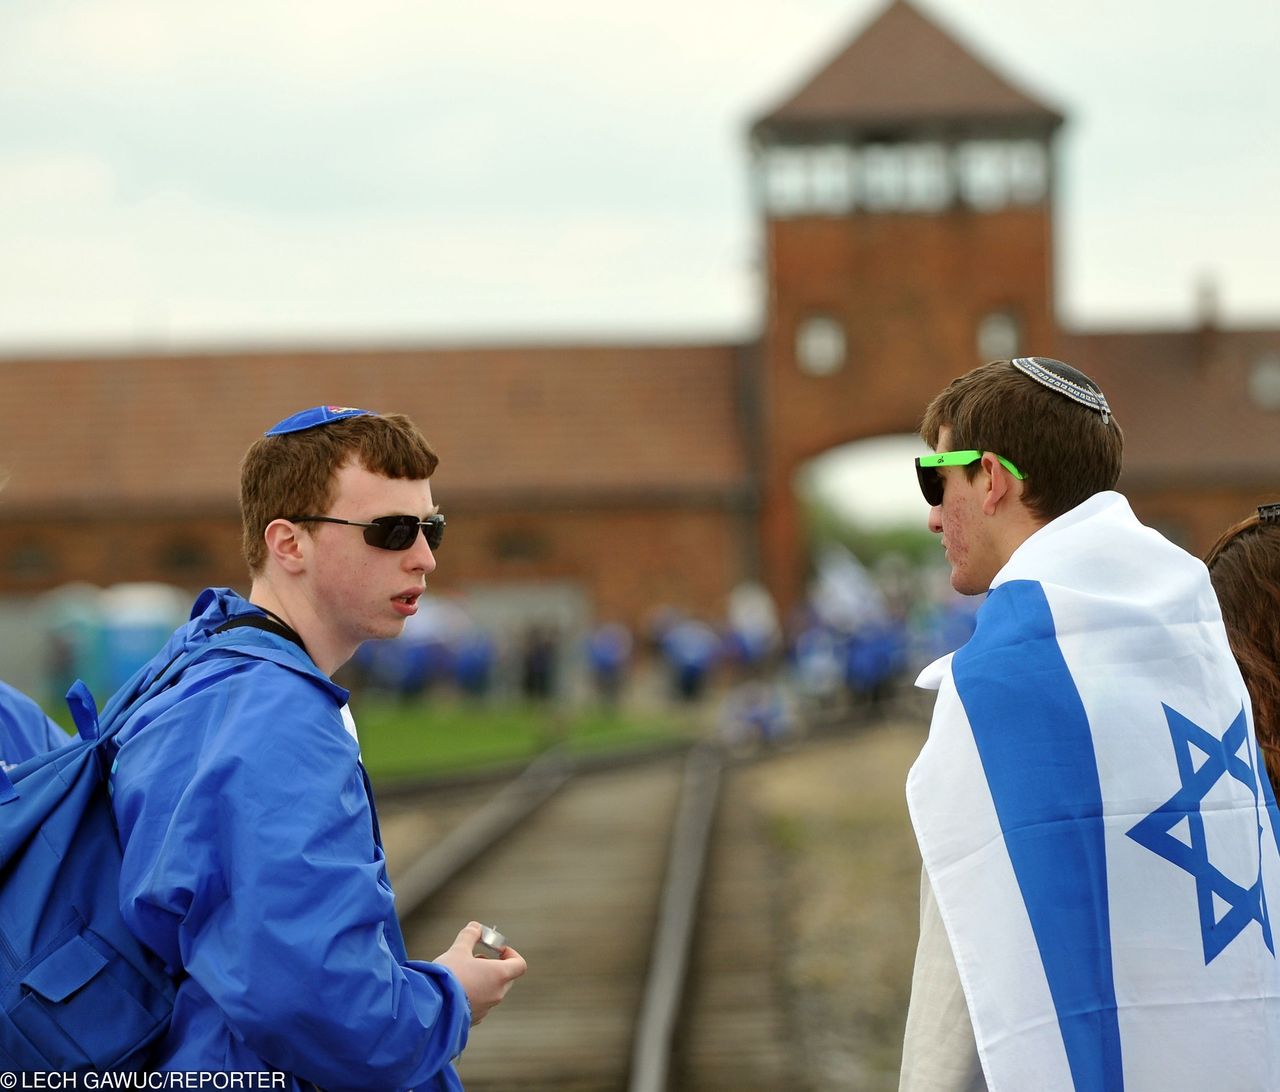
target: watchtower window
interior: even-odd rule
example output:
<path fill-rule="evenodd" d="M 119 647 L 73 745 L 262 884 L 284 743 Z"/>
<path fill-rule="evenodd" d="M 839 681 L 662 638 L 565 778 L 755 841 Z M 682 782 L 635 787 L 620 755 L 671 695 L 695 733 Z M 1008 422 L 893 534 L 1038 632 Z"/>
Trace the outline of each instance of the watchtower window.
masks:
<path fill-rule="evenodd" d="M 979 210 L 992 210 L 1012 204 L 1033 204 L 1042 201 L 1047 191 L 1048 167 L 1045 150 L 1033 141 L 972 141 L 961 146 L 958 151 L 958 170 L 961 194 L 966 203 Z"/>
<path fill-rule="evenodd" d="M 959 201 L 981 211 L 1042 202 L 1050 186 L 1047 148 L 1035 141 L 986 140 L 950 145 L 935 141 L 875 142 L 854 145 L 778 146 L 765 147 L 758 162 L 764 207 L 773 216 L 841 215 L 857 209 L 873 212 L 940 212 Z"/>
<path fill-rule="evenodd" d="M 980 362 L 1011 359 L 1020 353 L 1022 337 L 1021 323 L 1017 314 L 1010 309 L 991 311 L 981 319 L 977 328 L 977 354 Z"/>
<path fill-rule="evenodd" d="M 795 349 L 798 366 L 802 372 L 817 377 L 832 375 L 844 366 L 846 355 L 846 339 L 844 329 L 839 320 L 828 314 L 809 315 L 802 320 L 797 328 Z"/>
<path fill-rule="evenodd" d="M 935 212 L 946 207 L 952 202 L 952 181 L 946 152 L 942 144 L 926 144 L 908 145 L 903 148 L 904 166 L 904 181 L 903 202 L 904 208 Z"/>
<path fill-rule="evenodd" d="M 806 148 L 771 148 L 765 154 L 763 162 L 764 203 L 769 212 L 779 215 L 796 215 L 806 211 L 809 205 L 809 154 Z"/>
<path fill-rule="evenodd" d="M 1013 202 L 1019 204 L 1035 204 L 1043 201 L 1047 193 L 1049 176 L 1047 151 L 1043 146 L 1032 141 L 1020 141 L 1009 146 L 1010 190 Z"/>
<path fill-rule="evenodd" d="M 1252 400 L 1259 408 L 1266 410 L 1280 410 L 1280 352 L 1266 352 L 1259 356 L 1253 364 L 1249 377 L 1249 393 Z"/>
<path fill-rule="evenodd" d="M 1004 170 L 1005 164 L 1004 149 L 1002 145 L 994 142 L 970 142 L 959 150 L 959 175 L 961 194 L 966 203 L 978 209 L 990 209 L 1000 207 L 1007 202 L 1008 188 Z"/>
<path fill-rule="evenodd" d="M 904 164 L 902 149 L 894 146 L 870 146 L 859 154 L 865 207 L 873 211 L 894 209 L 902 206 L 905 191 Z"/>
<path fill-rule="evenodd" d="M 854 195 L 851 157 L 847 148 L 837 145 L 812 148 L 810 159 L 811 204 L 815 211 L 835 214 L 847 212 L 852 206 Z"/>

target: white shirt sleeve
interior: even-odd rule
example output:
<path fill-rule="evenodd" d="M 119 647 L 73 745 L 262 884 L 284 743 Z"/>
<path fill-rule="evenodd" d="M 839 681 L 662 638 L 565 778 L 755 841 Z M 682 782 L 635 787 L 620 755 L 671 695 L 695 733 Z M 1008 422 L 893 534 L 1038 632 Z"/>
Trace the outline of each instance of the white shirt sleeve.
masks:
<path fill-rule="evenodd" d="M 344 704 L 341 708 L 340 712 L 343 724 L 349 735 L 358 743 L 358 736 L 355 721 L 348 704 Z"/>
<path fill-rule="evenodd" d="M 951 946 L 926 872 L 922 868 L 920 908 L 920 933 L 907 1016 L 899 1092 L 987 1092 L 979 1060 L 973 1029 Z"/>

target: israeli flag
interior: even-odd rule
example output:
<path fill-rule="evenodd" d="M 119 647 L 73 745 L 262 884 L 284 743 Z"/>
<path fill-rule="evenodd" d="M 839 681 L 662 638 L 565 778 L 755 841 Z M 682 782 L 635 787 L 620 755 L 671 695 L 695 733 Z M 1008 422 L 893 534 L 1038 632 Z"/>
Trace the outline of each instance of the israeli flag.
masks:
<path fill-rule="evenodd" d="M 1020 547 L 994 581 L 969 644 L 926 669 L 917 685 L 939 689 L 930 736 L 908 778 L 908 801 L 921 852 L 956 959 L 990 1092 L 1247 1092 L 1280 1089 L 1280 820 L 1253 732 L 1250 702 L 1227 644 L 1219 610 L 1204 565 L 1137 521 L 1121 495 L 1103 493 L 1040 529 Z"/>

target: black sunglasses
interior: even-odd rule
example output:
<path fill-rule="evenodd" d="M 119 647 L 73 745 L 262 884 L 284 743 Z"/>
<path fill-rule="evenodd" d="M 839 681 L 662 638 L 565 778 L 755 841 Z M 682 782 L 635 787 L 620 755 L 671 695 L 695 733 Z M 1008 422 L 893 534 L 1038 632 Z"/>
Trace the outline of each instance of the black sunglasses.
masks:
<path fill-rule="evenodd" d="M 377 548 L 393 551 L 405 551 L 413 546 L 421 528 L 431 551 L 438 549 L 442 541 L 446 522 L 443 514 L 435 514 L 422 521 L 411 515 L 394 515 L 378 517 L 369 522 L 360 522 L 325 516 L 304 516 L 286 517 L 292 522 L 323 522 L 365 528 L 363 538 L 368 544 Z"/>

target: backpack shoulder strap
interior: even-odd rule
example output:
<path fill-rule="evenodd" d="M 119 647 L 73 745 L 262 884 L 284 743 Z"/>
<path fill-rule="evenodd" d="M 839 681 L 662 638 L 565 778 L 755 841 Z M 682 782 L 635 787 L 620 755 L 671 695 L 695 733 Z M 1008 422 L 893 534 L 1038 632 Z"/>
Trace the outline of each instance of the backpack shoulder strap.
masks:
<path fill-rule="evenodd" d="M 247 613 L 233 617 L 216 629 L 214 633 L 221 633 L 238 628 L 254 628 L 275 634 L 293 643 L 306 652 L 305 646 L 298 632 L 274 615 L 251 613 Z"/>

